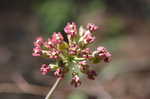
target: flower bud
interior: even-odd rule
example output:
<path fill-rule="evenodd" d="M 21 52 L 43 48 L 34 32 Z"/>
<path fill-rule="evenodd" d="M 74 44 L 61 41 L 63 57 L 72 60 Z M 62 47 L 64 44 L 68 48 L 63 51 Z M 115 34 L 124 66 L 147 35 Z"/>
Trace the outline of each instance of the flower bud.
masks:
<path fill-rule="evenodd" d="M 75 86 L 73 87 L 78 87 L 82 84 L 81 83 L 79 76 L 76 74 L 77 75 L 73 75 L 71 82 L 71 85 Z"/>
<path fill-rule="evenodd" d="M 96 32 L 94 31 L 98 30 L 99 27 L 94 24 L 88 23 L 87 28 L 88 29 L 92 32 Z"/>
<path fill-rule="evenodd" d="M 100 58 L 104 60 L 104 62 L 110 62 L 111 60 L 111 55 L 107 50 L 107 49 L 101 46 L 97 48 L 97 52 Z"/>
<path fill-rule="evenodd" d="M 54 44 L 58 44 L 62 42 L 64 38 L 63 37 L 61 33 L 59 31 L 58 33 L 54 32 L 52 36 L 52 40 L 51 40 Z M 50 43 L 50 42 L 49 41 L 49 43 Z"/>
<path fill-rule="evenodd" d="M 37 37 L 35 42 L 33 43 L 35 47 L 42 47 L 40 46 L 44 43 L 44 39 L 41 37 Z"/>
<path fill-rule="evenodd" d="M 90 31 L 86 31 L 84 35 L 84 42 L 85 44 L 92 43 L 94 42 L 96 38 L 95 37 L 94 35 L 93 37 Z"/>
<path fill-rule="evenodd" d="M 63 70 L 60 68 L 58 68 L 54 73 L 55 76 L 59 78 L 63 78 L 64 76 Z"/>
<path fill-rule="evenodd" d="M 47 48 L 53 48 L 54 46 L 54 44 L 50 38 L 48 38 L 48 40 L 44 42 L 43 46 Z"/>
<path fill-rule="evenodd" d="M 49 71 L 50 73 L 50 67 L 46 64 L 42 64 L 41 68 L 40 69 L 41 73 L 44 75 L 46 75 Z"/>
<path fill-rule="evenodd" d="M 69 54 L 73 55 L 77 54 L 79 48 L 77 44 L 72 43 L 69 47 Z"/>
<path fill-rule="evenodd" d="M 97 75 L 96 71 L 92 70 L 89 70 L 87 73 L 87 77 L 92 80 L 95 80 L 95 78 Z"/>
<path fill-rule="evenodd" d="M 41 48 L 37 47 L 33 48 L 34 53 L 33 51 L 32 55 L 35 56 L 41 56 L 42 55 Z"/>
<path fill-rule="evenodd" d="M 88 59 L 92 58 L 91 52 L 90 48 L 85 48 L 85 49 L 81 51 L 81 55 L 83 58 L 87 58 Z"/>
<path fill-rule="evenodd" d="M 77 25 L 73 22 L 69 23 L 68 22 L 64 29 L 65 32 L 72 37 L 76 36 L 77 34 Z"/>
<path fill-rule="evenodd" d="M 57 59 L 58 58 L 60 53 L 57 49 L 54 48 L 52 49 L 49 51 L 48 50 L 48 54 L 49 58 L 53 59 Z"/>

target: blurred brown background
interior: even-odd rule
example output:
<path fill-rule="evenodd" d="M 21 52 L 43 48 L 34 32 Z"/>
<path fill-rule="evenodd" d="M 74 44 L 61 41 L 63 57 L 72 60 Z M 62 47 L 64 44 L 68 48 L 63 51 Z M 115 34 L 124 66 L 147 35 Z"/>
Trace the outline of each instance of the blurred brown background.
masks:
<path fill-rule="evenodd" d="M 82 86 L 79 88 L 73 88 L 69 83 L 67 79 L 62 82 L 61 83 L 53 95 L 53 99 L 150 99 L 150 30 L 150 0 L 1 0 L 0 3 L 0 99 L 43 99 L 48 90 L 52 85 L 56 79 L 51 73 L 46 76 L 42 76 L 39 71 L 40 65 L 43 63 L 49 61 L 38 57 L 32 57 L 33 42 L 36 37 L 40 35 L 46 37 L 50 36 L 54 31 L 58 32 L 59 31 L 63 32 L 63 28 L 68 21 L 75 21 L 76 23 L 85 25 L 90 22 L 94 23 L 103 27 L 103 30 L 99 31 L 95 34 L 97 38 L 96 42 L 93 46 L 103 45 L 107 47 L 112 53 L 113 59 L 111 63 L 107 64 L 101 63 L 94 67 L 99 71 L 99 75 L 95 81 L 90 81 L 84 78 L 82 80 Z"/>

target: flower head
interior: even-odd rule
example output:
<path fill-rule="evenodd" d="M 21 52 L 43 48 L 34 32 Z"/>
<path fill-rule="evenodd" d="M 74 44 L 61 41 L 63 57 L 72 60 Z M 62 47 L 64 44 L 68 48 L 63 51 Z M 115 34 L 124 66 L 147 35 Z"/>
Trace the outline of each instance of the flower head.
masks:
<path fill-rule="evenodd" d="M 82 73 L 86 75 L 88 79 L 94 80 L 97 75 L 96 71 L 90 69 L 94 67 L 88 65 L 88 63 L 93 63 L 95 64 L 101 62 L 102 59 L 105 62 L 110 62 L 111 60 L 111 55 L 105 47 L 100 46 L 94 51 L 93 51 L 87 46 L 94 42 L 96 37 L 93 34 L 98 28 L 99 27 L 93 24 L 88 24 L 86 28 L 80 27 L 79 31 L 78 29 L 77 31 L 77 26 L 74 22 L 68 23 L 67 23 L 67 24 L 64 29 L 65 32 L 67 36 L 67 43 L 64 39 L 63 35 L 59 32 L 58 33 L 54 32 L 51 38 L 49 38 L 46 40 L 45 41 L 42 37 L 38 37 L 34 43 L 33 54 L 31 55 L 36 56 L 41 56 L 50 59 L 52 59 L 54 63 L 50 64 L 43 64 L 40 70 L 43 75 L 46 75 L 48 72 L 53 71 L 54 71 L 54 75 L 59 78 L 64 78 L 67 73 L 70 72 L 72 73 L 71 85 L 72 85 L 75 87 L 77 87 L 81 85 L 80 74 Z"/>

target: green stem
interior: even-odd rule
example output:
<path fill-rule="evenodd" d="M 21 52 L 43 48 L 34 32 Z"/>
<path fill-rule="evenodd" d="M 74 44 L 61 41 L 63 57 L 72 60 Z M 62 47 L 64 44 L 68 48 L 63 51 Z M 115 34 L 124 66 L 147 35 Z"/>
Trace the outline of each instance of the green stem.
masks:
<path fill-rule="evenodd" d="M 62 78 L 57 78 L 56 82 L 54 84 L 46 96 L 45 99 L 50 99 L 52 95 L 52 94 L 58 85 L 61 79 Z"/>

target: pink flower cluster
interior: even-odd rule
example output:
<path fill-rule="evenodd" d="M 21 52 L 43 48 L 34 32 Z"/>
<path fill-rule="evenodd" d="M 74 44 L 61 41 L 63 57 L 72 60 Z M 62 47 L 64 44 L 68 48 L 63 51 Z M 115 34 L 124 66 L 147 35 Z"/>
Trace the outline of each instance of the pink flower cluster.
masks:
<path fill-rule="evenodd" d="M 81 73 L 86 74 L 88 79 L 94 80 L 97 75 L 96 71 L 92 69 L 91 68 L 88 64 L 90 62 L 94 63 L 94 64 L 98 63 L 103 60 L 103 61 L 107 63 L 111 61 L 111 55 L 109 51 L 105 48 L 101 46 L 97 47 L 95 51 L 93 51 L 87 46 L 95 41 L 95 36 L 93 35 L 93 31 L 94 32 L 100 28 L 94 24 L 90 24 L 90 22 L 84 29 L 82 26 L 78 29 L 77 25 L 73 22 L 69 23 L 68 22 L 64 29 L 64 33 L 65 32 L 67 36 L 68 42 L 64 41 L 64 39 L 63 35 L 59 32 L 58 33 L 54 32 L 51 38 L 49 38 L 46 40 L 45 41 L 42 37 L 38 37 L 34 43 L 34 46 L 32 55 L 35 56 L 39 56 L 55 60 L 53 64 L 44 64 L 42 65 L 40 70 L 43 75 L 46 75 L 48 72 L 53 71 L 55 76 L 63 79 L 65 76 L 69 71 L 72 72 L 72 76 L 71 85 L 77 87 L 81 85 L 80 74 Z"/>

